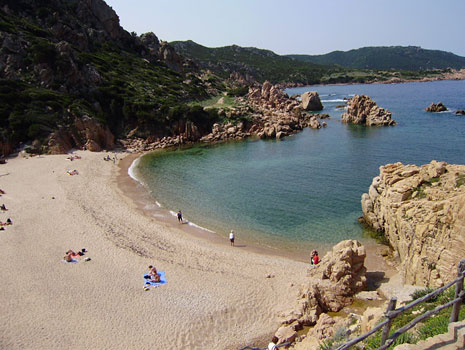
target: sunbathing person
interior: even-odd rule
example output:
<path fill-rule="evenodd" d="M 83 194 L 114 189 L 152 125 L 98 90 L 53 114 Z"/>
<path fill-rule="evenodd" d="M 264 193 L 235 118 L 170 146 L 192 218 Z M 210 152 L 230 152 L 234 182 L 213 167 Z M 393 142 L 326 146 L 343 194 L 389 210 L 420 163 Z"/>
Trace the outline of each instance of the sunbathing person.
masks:
<path fill-rule="evenodd" d="M 149 267 L 149 274 L 151 281 L 156 282 L 160 282 L 161 278 L 160 274 L 158 274 L 156 267 L 155 267 L 151 265 Z"/>

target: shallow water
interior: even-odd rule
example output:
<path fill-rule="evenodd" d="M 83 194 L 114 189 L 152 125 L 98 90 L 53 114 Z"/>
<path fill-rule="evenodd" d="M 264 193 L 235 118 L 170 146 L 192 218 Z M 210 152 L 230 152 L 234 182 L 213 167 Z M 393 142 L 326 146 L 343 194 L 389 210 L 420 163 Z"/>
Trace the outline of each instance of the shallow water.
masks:
<path fill-rule="evenodd" d="M 361 215 L 360 200 L 362 193 L 367 191 L 373 177 L 379 175 L 379 166 L 397 161 L 422 165 L 434 159 L 465 164 L 465 117 L 452 114 L 456 109 L 465 109 L 465 81 L 441 81 L 437 82 L 420 83 L 329 86 L 315 86 L 287 90 L 290 95 L 310 90 L 318 90 L 324 106 L 324 112 L 332 115 L 327 128 L 318 130 L 306 129 L 300 133 L 282 140 L 253 140 L 215 145 L 198 146 L 182 150 L 155 152 L 141 158 L 133 173 L 152 193 L 153 201 L 174 212 L 181 209 L 188 220 L 226 237 L 230 229 L 235 229 L 238 241 L 244 239 L 249 242 L 286 250 L 308 250 L 314 247 L 326 247 L 345 239 L 367 240 L 357 218 Z M 393 127 L 366 127 L 340 123 L 341 110 L 335 109 L 344 99 L 360 93 L 369 95 L 381 106 L 391 111 L 398 125 Z M 430 103 L 441 101 L 452 111 L 436 114 L 423 111 Z"/>

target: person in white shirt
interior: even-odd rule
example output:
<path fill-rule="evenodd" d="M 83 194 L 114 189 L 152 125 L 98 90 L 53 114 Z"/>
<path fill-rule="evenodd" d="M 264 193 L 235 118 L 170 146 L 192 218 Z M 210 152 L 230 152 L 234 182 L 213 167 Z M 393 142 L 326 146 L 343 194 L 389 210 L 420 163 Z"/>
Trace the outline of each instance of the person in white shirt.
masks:
<path fill-rule="evenodd" d="M 278 350 L 278 347 L 276 346 L 278 342 L 278 338 L 275 336 L 274 336 L 268 346 L 268 350 Z"/>
<path fill-rule="evenodd" d="M 232 229 L 229 235 L 230 243 L 231 246 L 234 246 L 235 235 L 233 230 Z"/>

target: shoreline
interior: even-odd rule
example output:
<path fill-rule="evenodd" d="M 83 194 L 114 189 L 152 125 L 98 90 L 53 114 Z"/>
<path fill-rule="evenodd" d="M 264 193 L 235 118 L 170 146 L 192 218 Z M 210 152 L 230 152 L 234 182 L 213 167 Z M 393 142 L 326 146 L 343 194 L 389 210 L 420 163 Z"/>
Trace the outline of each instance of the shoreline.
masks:
<path fill-rule="evenodd" d="M 144 155 L 141 153 L 133 153 L 119 161 L 119 173 L 117 177 L 117 185 L 123 194 L 136 205 L 137 209 L 142 212 L 147 216 L 155 219 L 173 228 L 179 229 L 188 234 L 193 236 L 225 247 L 230 245 L 229 239 L 207 228 L 191 226 L 186 224 L 180 225 L 174 216 L 170 214 L 170 209 L 154 205 L 146 208 L 148 202 L 153 202 L 153 199 L 144 186 L 133 178 L 129 176 L 128 171 L 129 168 L 135 160 Z M 308 258 L 307 254 L 286 251 L 282 251 L 277 248 L 269 248 L 265 246 L 259 246 L 250 242 L 245 239 L 239 238 L 234 246 L 248 252 L 266 255 L 283 257 L 288 259 L 306 263 L 308 262 Z"/>
<path fill-rule="evenodd" d="M 129 175 L 128 170 L 135 160 L 143 156 L 146 153 L 131 153 L 118 162 L 119 172 L 117 178 L 117 185 L 123 195 L 133 202 L 137 209 L 145 215 L 173 228 L 181 230 L 189 235 L 226 247 L 230 246 L 229 239 L 209 229 L 198 226 L 180 225 L 177 221 L 176 217 L 170 214 L 171 208 L 159 207 L 155 205 L 146 208 L 148 202 L 153 203 L 153 198 L 142 184 Z M 290 249 L 282 250 L 250 242 L 245 239 L 240 238 L 236 243 L 236 248 L 240 248 L 245 251 L 257 254 L 280 257 L 299 262 L 308 263 L 310 254 Z M 374 239 L 367 238 L 367 240 L 361 243 L 365 246 L 367 253 L 366 266 L 369 271 L 382 270 L 389 276 L 395 274 L 394 270 L 391 266 L 387 265 L 383 258 L 379 259 L 381 256 L 381 251 L 386 248 Z M 333 248 L 331 243 L 323 247 L 318 247 L 321 257 Z"/>
<path fill-rule="evenodd" d="M 178 224 L 172 216 L 165 222 L 139 211 L 137 197 L 145 191 L 126 172 L 133 155 L 124 154 L 118 165 L 102 160 L 107 153 L 92 153 L 88 151 L 75 151 L 82 158 L 71 162 L 63 155 L 11 158 L 1 168 L 1 188 L 7 192 L 1 198 L 9 210 L 6 215 L 14 221 L 0 235 L 0 251 L 4 267 L 0 272 L 2 283 L 0 291 L 4 301 L 0 306 L 4 321 L 0 327 L 0 347 L 13 350 L 26 348 L 57 349 L 66 345 L 70 349 L 94 348 L 131 349 L 152 349 L 155 340 L 160 349 L 236 349 L 246 345 L 262 345 L 279 326 L 280 315 L 296 308 L 300 285 L 307 281 L 308 264 L 284 257 L 254 251 L 250 248 L 233 248 L 223 239 L 218 243 L 211 237 L 202 237 Z M 165 272 L 168 284 L 145 291 L 143 276 L 150 264 Z M 66 264 L 61 261 L 66 250 L 86 248 L 91 261 Z M 367 266 L 372 260 L 378 267 L 368 269 L 386 276 L 378 254 L 368 253 Z M 80 175 L 71 176 L 66 173 L 70 169 L 77 169 Z"/>

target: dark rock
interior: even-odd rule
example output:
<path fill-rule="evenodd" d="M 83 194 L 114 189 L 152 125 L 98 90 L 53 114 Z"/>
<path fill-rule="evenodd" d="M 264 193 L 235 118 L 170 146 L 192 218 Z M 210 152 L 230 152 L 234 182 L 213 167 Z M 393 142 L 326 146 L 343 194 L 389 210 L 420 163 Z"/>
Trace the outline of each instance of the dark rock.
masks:
<path fill-rule="evenodd" d="M 440 102 L 436 104 L 435 103 L 431 103 L 431 105 L 426 108 L 425 107 L 425 111 L 429 112 L 433 112 L 435 113 L 440 112 L 447 111 L 447 109 L 445 105 L 441 102 Z"/>

